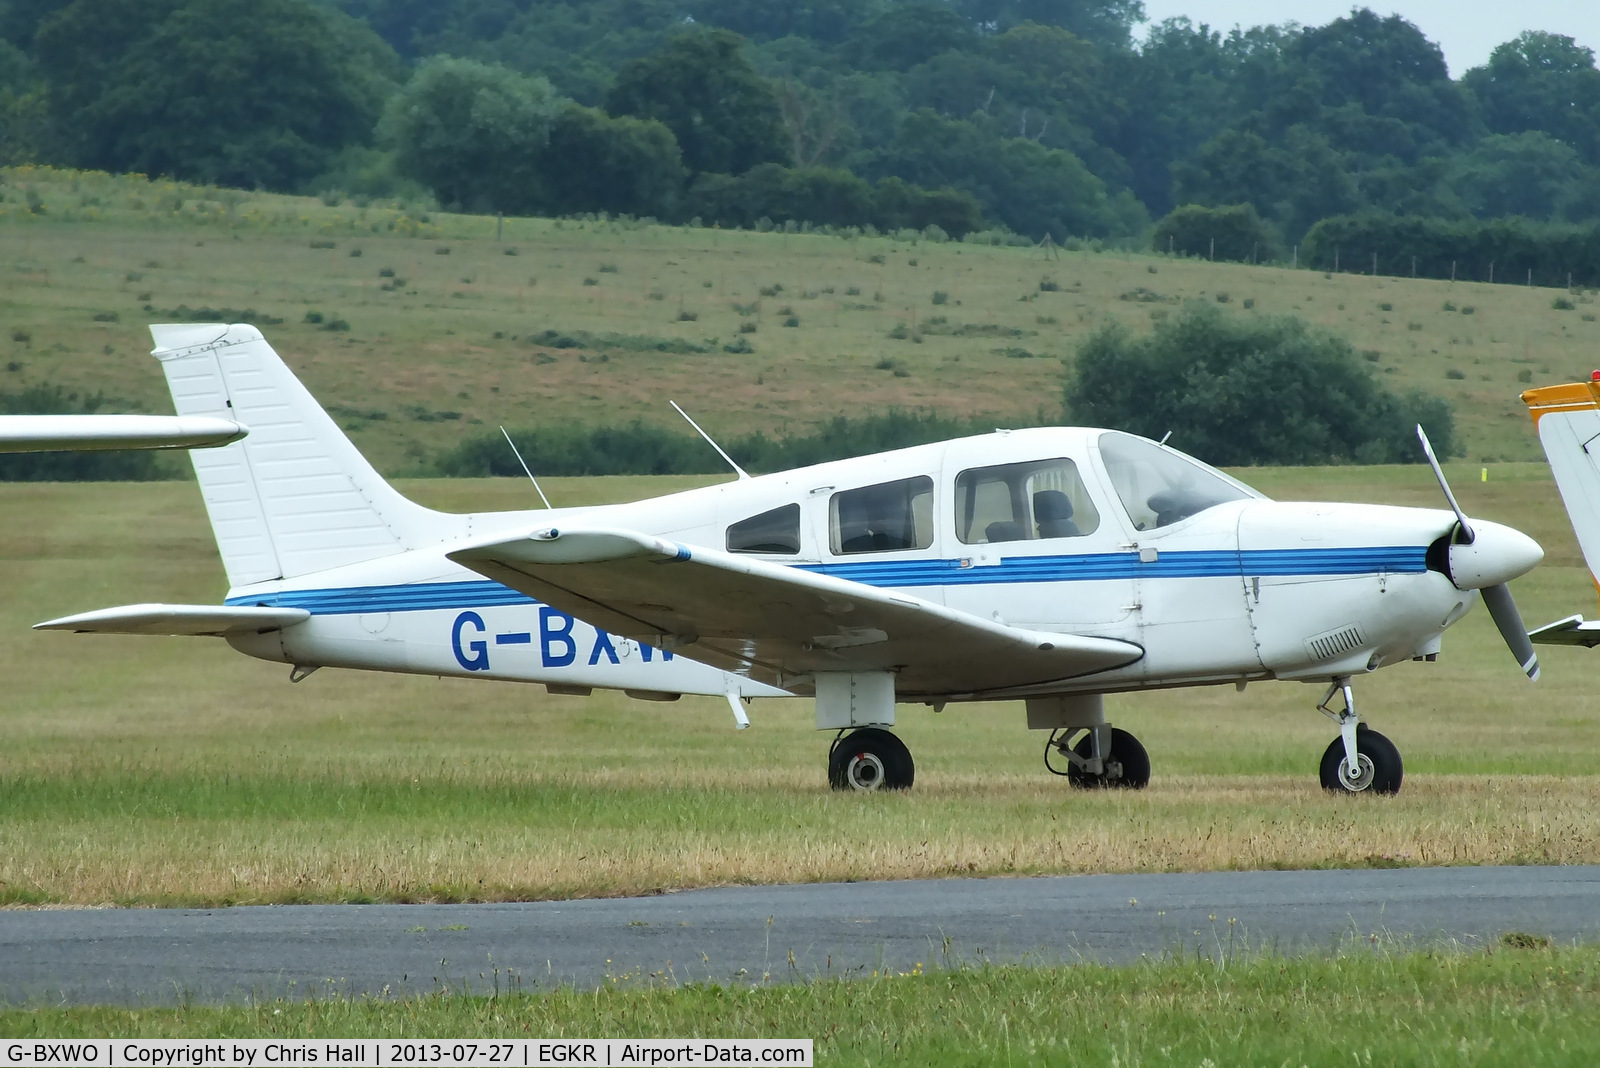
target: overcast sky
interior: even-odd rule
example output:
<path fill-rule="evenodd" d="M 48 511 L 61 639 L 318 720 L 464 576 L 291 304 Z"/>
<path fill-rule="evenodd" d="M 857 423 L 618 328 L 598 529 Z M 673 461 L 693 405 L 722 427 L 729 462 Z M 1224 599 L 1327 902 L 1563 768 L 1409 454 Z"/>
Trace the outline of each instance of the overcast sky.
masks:
<path fill-rule="evenodd" d="M 1398 14 L 1419 27 L 1428 38 L 1441 46 L 1453 78 L 1486 61 L 1493 48 L 1526 30 L 1541 30 L 1571 37 L 1600 54 L 1600 2 L 1593 0 L 1371 0 L 1365 4 L 1381 15 Z M 1321 25 L 1348 14 L 1354 5 L 1350 0 L 1143 0 L 1147 15 L 1153 23 L 1181 15 L 1219 30 L 1292 21 L 1305 25 Z"/>

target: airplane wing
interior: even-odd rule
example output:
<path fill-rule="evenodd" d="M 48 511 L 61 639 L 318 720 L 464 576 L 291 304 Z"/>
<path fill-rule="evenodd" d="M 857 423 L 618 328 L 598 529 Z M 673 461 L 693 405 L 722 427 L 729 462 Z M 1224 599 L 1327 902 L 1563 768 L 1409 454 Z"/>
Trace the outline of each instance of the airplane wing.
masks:
<path fill-rule="evenodd" d="M 691 658 L 798 693 L 811 691 L 809 674 L 825 671 L 896 671 L 896 691 L 903 695 L 969 695 L 1087 675 L 1131 663 L 1144 655 L 1140 646 L 1113 639 L 1025 630 L 951 609 L 908 595 L 770 562 L 677 543 L 624 529 L 561 527 L 484 542 L 447 554 L 460 564 L 616 634 L 679 651 Z"/>
<path fill-rule="evenodd" d="M 33 629 L 81 632 L 159 635 L 220 636 L 281 629 L 308 619 L 311 615 L 306 609 L 243 606 L 183 605 L 148 603 L 103 609 L 60 618 L 36 624 Z"/>
<path fill-rule="evenodd" d="M 1600 645 L 1600 621 L 1585 621 L 1583 615 L 1577 614 L 1554 622 L 1529 632 L 1529 638 L 1537 644 L 1579 646 L 1590 648 Z"/>
<path fill-rule="evenodd" d="M 90 414 L 86 415 L 0 415 L 0 453 L 42 451 L 183 448 L 210 448 L 226 445 L 247 435 L 247 429 L 237 422 L 220 418 Z"/>

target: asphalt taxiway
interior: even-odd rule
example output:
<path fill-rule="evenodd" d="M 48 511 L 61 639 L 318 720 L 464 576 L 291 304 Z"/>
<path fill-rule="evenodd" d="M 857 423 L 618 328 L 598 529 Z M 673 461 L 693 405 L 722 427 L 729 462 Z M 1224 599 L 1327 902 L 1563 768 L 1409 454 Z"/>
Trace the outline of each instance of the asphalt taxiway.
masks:
<path fill-rule="evenodd" d="M 605 982 L 764 982 L 994 962 L 1122 961 L 1177 952 L 1215 955 L 1242 949 L 1305 952 L 1378 945 L 1482 944 L 1514 930 L 1565 941 L 1600 939 L 1600 866 L 1183 873 L 939 880 L 720 888 L 636 898 L 499 904 L 287 906 L 210 909 L 17 909 L 0 911 L 0 1002 L 13 1004 L 88 1003 L 132 1005 L 454 991 L 535 990 L 563 984 L 590 987 Z"/>

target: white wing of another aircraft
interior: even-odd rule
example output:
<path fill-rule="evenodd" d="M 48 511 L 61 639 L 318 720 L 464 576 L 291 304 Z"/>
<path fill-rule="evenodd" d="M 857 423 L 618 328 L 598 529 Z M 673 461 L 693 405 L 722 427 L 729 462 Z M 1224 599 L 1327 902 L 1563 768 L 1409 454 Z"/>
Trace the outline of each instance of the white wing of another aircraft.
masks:
<path fill-rule="evenodd" d="M 1118 667 L 1140 659 L 1142 647 L 1122 640 L 1018 629 L 897 591 L 620 529 L 548 528 L 447 553 L 448 557 L 496 581 L 630 639 L 678 649 L 700 661 L 775 686 L 810 692 L 802 677 L 821 672 L 894 671 L 900 694 L 959 694 L 1046 683 Z"/>
<path fill-rule="evenodd" d="M 223 446 L 247 436 L 248 430 L 237 422 L 223 418 L 80 414 L 76 415 L 0 415 L 0 453 L 44 451 L 88 451 L 134 449 L 207 448 Z"/>

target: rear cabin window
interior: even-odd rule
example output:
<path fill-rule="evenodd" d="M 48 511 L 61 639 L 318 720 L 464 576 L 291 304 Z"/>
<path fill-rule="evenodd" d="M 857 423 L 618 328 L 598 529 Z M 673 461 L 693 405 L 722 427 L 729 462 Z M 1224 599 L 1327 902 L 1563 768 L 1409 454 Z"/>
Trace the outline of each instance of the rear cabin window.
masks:
<path fill-rule="evenodd" d="M 1084 536 L 1097 530 L 1100 515 L 1085 489 L 1073 460 L 1058 458 L 966 470 L 958 475 L 955 487 L 956 531 L 963 544 L 984 544 Z"/>
<path fill-rule="evenodd" d="M 798 504 L 789 504 L 759 514 L 733 524 L 727 530 L 726 539 L 727 551 L 735 553 L 780 554 L 794 555 L 800 552 L 800 509 Z"/>
<path fill-rule="evenodd" d="M 933 480 L 925 475 L 836 493 L 830 498 L 830 537 L 832 552 L 838 555 L 928 548 L 933 543 Z"/>

